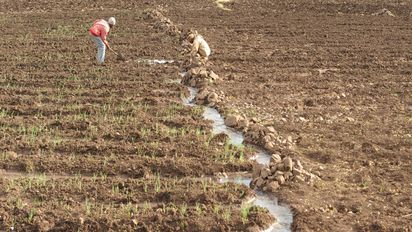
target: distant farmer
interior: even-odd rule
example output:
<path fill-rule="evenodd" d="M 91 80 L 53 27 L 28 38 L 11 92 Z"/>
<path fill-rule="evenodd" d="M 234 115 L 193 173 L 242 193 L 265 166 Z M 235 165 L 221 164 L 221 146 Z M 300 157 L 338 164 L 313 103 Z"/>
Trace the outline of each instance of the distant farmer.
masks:
<path fill-rule="evenodd" d="M 188 40 L 191 44 L 192 42 L 191 56 L 197 60 L 198 60 L 202 63 L 200 64 L 205 64 L 211 52 L 210 48 L 208 44 L 201 35 L 196 32 L 195 32 L 188 34 Z"/>
<path fill-rule="evenodd" d="M 92 39 L 96 44 L 98 49 L 97 56 L 96 56 L 98 64 L 104 64 L 106 46 L 109 50 L 110 50 L 117 55 L 117 54 L 110 46 L 106 38 L 106 37 L 109 33 L 110 29 L 116 24 L 116 20 L 114 17 L 110 17 L 107 21 L 103 19 L 99 19 L 95 21 L 94 21 L 93 25 L 89 30 L 90 36 L 91 34 Z"/>

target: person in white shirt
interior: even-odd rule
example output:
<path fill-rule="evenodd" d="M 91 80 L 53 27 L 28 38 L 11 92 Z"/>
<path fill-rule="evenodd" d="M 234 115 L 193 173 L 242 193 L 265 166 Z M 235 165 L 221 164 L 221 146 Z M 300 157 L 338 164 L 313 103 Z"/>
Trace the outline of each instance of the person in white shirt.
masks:
<path fill-rule="evenodd" d="M 192 45 L 191 53 L 191 57 L 195 59 L 195 61 L 199 60 L 203 66 L 207 61 L 211 53 L 211 50 L 208 44 L 201 35 L 196 32 L 188 34 L 188 40 Z"/>

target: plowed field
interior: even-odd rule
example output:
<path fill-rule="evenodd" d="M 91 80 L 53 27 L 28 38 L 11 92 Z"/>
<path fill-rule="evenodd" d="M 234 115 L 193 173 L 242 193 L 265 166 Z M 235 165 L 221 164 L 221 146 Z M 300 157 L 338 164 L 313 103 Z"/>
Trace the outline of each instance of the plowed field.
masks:
<path fill-rule="evenodd" d="M 172 81 L 180 77 L 178 64 L 183 61 L 181 41 L 157 27 L 155 20 L 147 20 L 142 12 L 146 9 L 159 9 L 182 30 L 196 29 L 210 45 L 212 53 L 208 67 L 221 77 L 209 87 L 225 97 L 216 106 L 225 114 L 236 113 L 273 128 L 290 142 L 288 146 L 274 149 L 297 158 L 321 179 L 310 184 L 291 182 L 280 188 L 276 193 L 280 200 L 290 205 L 294 214 L 293 231 L 412 231 L 412 106 L 412 3 L 408 1 L 297 1 L 237 0 L 225 3 L 223 8 L 212 1 L 112 1 L 48 1 L 2 0 L 0 6 L 0 25 L 2 32 L 0 49 L 0 231 L 242 231 L 267 227 L 273 219 L 263 208 L 241 206 L 254 195 L 248 187 L 229 183 L 219 184 L 212 178 L 222 172 L 252 171 L 253 161 L 247 160 L 253 153 L 253 147 L 230 147 L 222 136 L 212 136 L 210 122 L 203 119 L 201 107 L 184 107 L 181 98 L 189 93 L 186 87 Z M 115 16 L 119 22 L 107 39 L 127 58 L 126 62 L 116 60 L 116 56 L 108 52 L 105 66 L 95 66 L 95 46 L 90 39 L 87 30 L 95 19 Z M 170 64 L 152 64 L 138 61 L 143 59 L 164 59 L 177 61 Z"/>

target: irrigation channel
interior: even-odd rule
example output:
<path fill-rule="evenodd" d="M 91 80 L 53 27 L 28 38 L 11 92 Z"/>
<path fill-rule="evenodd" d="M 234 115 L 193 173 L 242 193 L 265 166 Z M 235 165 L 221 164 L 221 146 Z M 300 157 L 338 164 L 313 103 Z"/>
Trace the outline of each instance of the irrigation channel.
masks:
<path fill-rule="evenodd" d="M 266 208 L 278 220 L 264 232 L 273 232 L 271 231 L 281 232 L 292 231 L 290 229 L 293 219 L 293 214 L 288 206 L 278 204 L 278 200 L 274 195 L 256 191 L 256 196 L 251 204 Z M 203 116 L 205 119 L 213 121 L 213 127 L 212 134 L 218 134 L 223 133 L 228 135 L 230 143 L 236 146 L 243 145 L 244 139 L 242 133 L 228 127 L 224 124 L 224 120 L 220 113 L 214 108 L 203 106 L 204 110 Z M 231 182 L 245 185 L 249 187 L 251 180 L 250 174 L 244 173 L 246 174 L 239 174 L 229 175 L 229 177 L 220 178 L 219 182 L 223 183 L 227 182 Z M 252 159 L 258 163 L 264 165 L 268 165 L 270 160 L 270 155 L 262 149 L 257 149 L 257 153 Z M 193 102 L 198 92 L 197 88 L 188 87 L 190 94 L 187 98 L 182 99 L 184 104 L 190 106 L 195 106 Z M 180 83 L 180 80 L 174 81 Z"/>
<path fill-rule="evenodd" d="M 290 209 L 287 205 L 279 204 L 275 195 L 257 191 L 255 191 L 256 197 L 250 201 L 250 204 L 265 208 L 276 218 L 276 222 L 262 232 L 291 232 L 291 225 L 293 221 L 293 215 Z M 243 134 L 231 128 L 227 127 L 224 123 L 224 119 L 218 111 L 212 107 L 202 106 L 204 110 L 203 116 L 206 120 L 210 120 L 213 122 L 212 129 L 212 134 L 217 134 L 224 133 L 229 137 L 229 141 L 232 145 L 239 146 L 243 144 L 244 140 Z M 248 186 L 252 180 L 251 173 L 234 173 L 236 174 L 231 174 L 227 177 L 223 177 L 218 180 L 221 183 L 230 182 L 238 184 L 242 184 Z M 270 155 L 264 150 L 256 147 L 256 154 L 251 159 L 262 165 L 268 165 L 270 161 Z M 198 92 L 198 89 L 191 87 L 187 87 L 190 93 L 188 97 L 182 99 L 184 105 L 189 106 L 195 106 L 194 100 Z M 174 60 L 145 60 L 142 62 L 150 65 L 163 64 L 173 64 Z M 181 79 L 175 79 L 170 82 L 181 84 Z M 181 73 L 182 78 L 185 73 Z"/>

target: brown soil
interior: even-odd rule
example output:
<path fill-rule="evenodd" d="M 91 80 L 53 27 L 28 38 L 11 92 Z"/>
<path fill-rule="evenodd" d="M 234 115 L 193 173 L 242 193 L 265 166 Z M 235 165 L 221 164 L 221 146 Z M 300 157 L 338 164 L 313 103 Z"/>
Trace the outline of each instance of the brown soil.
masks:
<path fill-rule="evenodd" d="M 261 228 L 269 223 L 268 213 L 250 213 L 247 220 L 241 217 L 241 202 L 252 195 L 249 189 L 231 184 L 219 185 L 189 178 L 213 175 L 219 172 L 251 171 L 252 164 L 238 151 L 227 152 L 221 143 L 211 142 L 210 124 L 203 120 L 199 108 L 182 107 L 180 98 L 187 90 L 183 86 L 169 82 L 179 77 L 177 67 L 173 65 L 152 66 L 137 63 L 138 58 L 180 60 L 181 45 L 177 37 L 166 33 L 151 20 L 144 20 L 143 9 L 161 7 L 164 14 L 183 30 L 196 29 L 205 37 L 213 51 L 209 65 L 221 78 L 212 88 L 225 94 L 224 102 L 218 105 L 225 113 L 237 112 L 258 119 L 260 123 L 273 126 L 283 137 L 292 136 L 294 146 L 280 151 L 302 160 L 303 165 L 322 178 L 313 184 L 291 183 L 276 192 L 281 200 L 290 204 L 295 212 L 293 231 L 410 231 L 412 216 L 411 182 L 412 170 L 411 152 L 412 68 L 411 20 L 412 4 L 408 1 L 311 1 L 262 1 L 238 0 L 224 5 L 232 11 L 223 11 L 212 1 L 112 1 L 44 1 L 5 0 L 0 6 L 0 26 L 3 30 L 0 52 L 0 169 L 23 173 L 42 173 L 46 175 L 18 177 L 3 174 L 0 179 L 0 230 L 35 231 L 77 231 L 127 230 L 150 231 L 244 231 L 258 223 Z M 106 67 L 93 66 L 95 50 L 86 33 L 93 19 L 115 15 L 120 23 L 109 38 L 115 48 L 128 59 L 125 63 L 108 52 Z M 396 15 L 376 14 L 384 8 Z M 52 176 L 65 176 L 57 181 Z"/>
<path fill-rule="evenodd" d="M 157 30 L 154 23 L 143 18 L 143 10 L 151 4 L 110 1 L 100 7 L 91 2 L 79 1 L 62 1 L 29 3 L 24 1 L 8 1 L 0 6 L 0 25 L 4 32 L 0 48 L 0 179 L 0 231 L 229 231 L 243 231 L 249 228 L 265 228 L 274 220 L 266 209 L 241 205 L 254 196 L 248 187 L 231 184 L 219 184 L 214 180 L 206 179 L 223 172 L 251 171 L 253 162 L 247 160 L 252 154 L 253 148 L 226 147 L 225 139 L 212 137 L 210 122 L 203 120 L 201 107 L 183 107 L 181 96 L 187 94 L 187 88 L 171 81 L 179 77 L 176 64 L 154 65 L 138 62 L 142 59 L 177 59 L 179 52 L 179 41 Z M 126 61 L 119 60 L 113 53 L 107 53 L 107 65 L 102 67 L 94 65 L 96 49 L 86 31 L 94 19 L 114 15 L 118 18 L 119 25 L 108 38 L 113 47 L 125 57 Z"/>
<path fill-rule="evenodd" d="M 292 183 L 278 190 L 280 198 L 291 205 L 295 213 L 293 231 L 410 231 L 412 214 L 411 184 L 412 168 L 411 154 L 412 150 L 411 134 L 412 104 L 412 45 L 409 39 L 412 35 L 411 19 L 412 5 L 409 1 L 386 1 L 378 4 L 371 1 L 296 1 L 292 3 L 284 1 L 235 1 L 226 6 L 233 11 L 223 11 L 199 0 L 198 8 L 184 7 L 184 13 L 170 10 L 168 15 L 177 23 L 182 23 L 184 28 L 196 28 L 211 45 L 212 53 L 209 67 L 223 79 L 211 86 L 217 92 L 223 91 L 226 100 L 218 105 L 226 114 L 235 113 L 258 118 L 261 124 L 273 127 L 284 138 L 291 136 L 294 145 L 280 150 L 281 153 L 303 160 L 303 165 L 322 179 L 310 185 L 303 183 Z M 396 16 L 378 13 L 384 8 Z"/>

